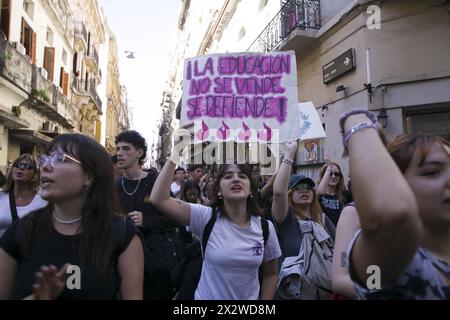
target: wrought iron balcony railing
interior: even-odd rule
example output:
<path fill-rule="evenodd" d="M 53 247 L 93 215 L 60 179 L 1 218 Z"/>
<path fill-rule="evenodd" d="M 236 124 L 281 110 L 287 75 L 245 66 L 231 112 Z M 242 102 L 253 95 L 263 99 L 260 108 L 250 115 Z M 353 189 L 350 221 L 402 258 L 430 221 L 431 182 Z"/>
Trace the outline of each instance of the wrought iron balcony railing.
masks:
<path fill-rule="evenodd" d="M 293 31 L 297 29 L 303 30 L 310 29 L 320 29 L 321 25 L 320 6 L 320 0 L 289 0 L 283 5 L 281 9 L 246 51 L 251 52 L 271 52 Z"/>

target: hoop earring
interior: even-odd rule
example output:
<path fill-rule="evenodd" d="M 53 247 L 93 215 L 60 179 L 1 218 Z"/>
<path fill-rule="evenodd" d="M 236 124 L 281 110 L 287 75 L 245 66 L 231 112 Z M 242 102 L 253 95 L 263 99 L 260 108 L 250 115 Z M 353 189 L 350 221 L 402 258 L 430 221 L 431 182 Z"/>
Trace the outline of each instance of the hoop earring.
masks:
<path fill-rule="evenodd" d="M 221 195 L 219 195 L 218 198 L 219 200 L 223 200 L 223 196 Z"/>

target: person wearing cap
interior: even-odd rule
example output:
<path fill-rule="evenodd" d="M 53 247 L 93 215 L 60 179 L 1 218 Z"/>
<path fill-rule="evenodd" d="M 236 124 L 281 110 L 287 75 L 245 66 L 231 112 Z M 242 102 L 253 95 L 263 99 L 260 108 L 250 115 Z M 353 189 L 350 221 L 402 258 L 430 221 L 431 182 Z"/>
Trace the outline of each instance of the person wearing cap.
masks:
<path fill-rule="evenodd" d="M 324 227 L 325 231 L 334 239 L 335 229 L 330 219 L 323 214 L 314 188 L 316 183 L 310 178 L 303 175 L 294 175 L 289 179 L 294 162 L 293 159 L 295 155 L 297 147 L 297 142 L 287 143 L 286 145 L 284 156 L 273 185 L 273 191 L 272 214 L 278 230 L 279 241 L 282 252 L 282 256 L 279 260 L 280 267 L 285 257 L 298 256 L 303 236 L 299 226 L 298 220 L 311 220 L 319 224 Z"/>

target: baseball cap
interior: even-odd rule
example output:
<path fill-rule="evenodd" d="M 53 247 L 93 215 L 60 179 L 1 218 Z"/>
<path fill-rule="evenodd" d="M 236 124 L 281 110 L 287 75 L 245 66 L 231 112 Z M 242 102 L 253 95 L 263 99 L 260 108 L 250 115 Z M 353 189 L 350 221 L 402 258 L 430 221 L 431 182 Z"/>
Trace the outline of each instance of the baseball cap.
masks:
<path fill-rule="evenodd" d="M 314 181 L 310 178 L 306 176 L 302 175 L 292 175 L 289 181 L 288 189 L 290 190 L 295 187 L 295 186 L 301 182 L 309 184 L 313 189 L 315 186 L 315 185 Z"/>

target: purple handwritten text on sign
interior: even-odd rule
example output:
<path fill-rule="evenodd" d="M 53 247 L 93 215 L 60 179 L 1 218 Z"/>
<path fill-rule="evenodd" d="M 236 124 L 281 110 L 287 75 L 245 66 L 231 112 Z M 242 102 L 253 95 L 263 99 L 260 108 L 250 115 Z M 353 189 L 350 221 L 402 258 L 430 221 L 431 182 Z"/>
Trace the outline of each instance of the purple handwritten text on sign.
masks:
<path fill-rule="evenodd" d="M 182 122 L 200 120 L 202 125 L 201 134 L 197 135 L 200 140 L 207 139 L 212 139 L 211 134 L 206 134 L 206 127 L 221 133 L 220 137 L 228 137 L 224 129 L 238 129 L 239 135 L 231 138 L 243 141 L 269 141 L 274 128 L 288 132 L 293 123 L 290 119 L 298 119 L 295 113 L 290 116 L 290 110 L 298 112 L 296 105 L 297 97 L 296 61 L 293 52 L 276 52 L 278 53 L 218 54 L 202 56 L 191 58 L 186 61 L 182 103 L 181 118 Z M 259 134 L 250 134 L 250 128 Z"/>

